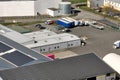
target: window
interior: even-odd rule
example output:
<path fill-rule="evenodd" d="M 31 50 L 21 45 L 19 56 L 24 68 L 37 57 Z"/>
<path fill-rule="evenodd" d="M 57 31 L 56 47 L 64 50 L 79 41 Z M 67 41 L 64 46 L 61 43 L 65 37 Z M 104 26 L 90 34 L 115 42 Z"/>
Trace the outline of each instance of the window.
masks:
<path fill-rule="evenodd" d="M 45 51 L 45 49 L 42 50 Z"/>
<path fill-rule="evenodd" d="M 56 47 L 53 48 L 56 49 Z"/>
<path fill-rule="evenodd" d="M 70 46 L 70 44 L 67 45 Z"/>
<path fill-rule="evenodd" d="M 56 47 L 59 48 L 59 46 Z"/>
<path fill-rule="evenodd" d="M 110 73 L 107 73 L 106 76 L 110 76 Z"/>
<path fill-rule="evenodd" d="M 70 45 L 73 46 L 73 44 Z"/>
<path fill-rule="evenodd" d="M 42 49 L 39 50 L 42 51 Z"/>

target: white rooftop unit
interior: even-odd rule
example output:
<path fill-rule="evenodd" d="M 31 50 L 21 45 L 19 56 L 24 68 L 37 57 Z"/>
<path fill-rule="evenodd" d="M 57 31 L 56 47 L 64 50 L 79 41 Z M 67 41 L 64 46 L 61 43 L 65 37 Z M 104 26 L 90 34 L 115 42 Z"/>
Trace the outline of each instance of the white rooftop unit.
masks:
<path fill-rule="evenodd" d="M 106 55 L 103 59 L 105 62 L 117 72 L 120 74 L 120 55 L 114 53 L 110 53 Z"/>

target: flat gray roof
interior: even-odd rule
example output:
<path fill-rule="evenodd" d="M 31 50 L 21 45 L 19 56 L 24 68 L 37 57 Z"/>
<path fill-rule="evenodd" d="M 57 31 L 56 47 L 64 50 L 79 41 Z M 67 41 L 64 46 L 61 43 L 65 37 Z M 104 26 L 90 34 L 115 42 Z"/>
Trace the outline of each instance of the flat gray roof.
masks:
<path fill-rule="evenodd" d="M 76 80 L 80 80 L 81 79 L 93 77 L 99 75 L 103 75 L 109 73 L 116 72 L 112 69 L 98 57 L 94 54 L 92 53 L 88 54 L 87 54 L 79 56 L 72 57 L 64 59 L 58 60 L 60 59 L 52 61 L 38 64 L 36 64 L 28 66 L 21 67 L 13 69 L 6 70 L 2 71 L 0 71 L 0 75 L 3 79 L 4 80 L 74 80 L 72 79 Z"/>
<path fill-rule="evenodd" d="M 22 52 L 27 55 L 31 56 L 35 58 L 36 59 L 26 64 L 23 64 L 25 65 L 23 66 L 28 65 L 44 62 L 50 61 L 52 60 L 47 57 L 32 50 L 27 48 L 22 45 L 7 38 L 1 35 L 0 36 L 0 41 L 5 43 L 9 45 L 17 50 L 18 50 Z M 7 60 L 2 59 L 2 57 L 0 57 L 0 70 L 13 68 L 17 67 L 13 65 L 6 61 Z M 22 59 L 21 60 L 22 62 Z"/>

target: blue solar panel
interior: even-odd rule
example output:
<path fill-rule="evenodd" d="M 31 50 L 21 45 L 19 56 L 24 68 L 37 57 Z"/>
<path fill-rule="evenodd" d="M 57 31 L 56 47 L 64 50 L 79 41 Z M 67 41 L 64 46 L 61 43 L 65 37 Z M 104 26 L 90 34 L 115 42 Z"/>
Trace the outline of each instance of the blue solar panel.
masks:
<path fill-rule="evenodd" d="M 11 47 L 1 42 L 0 43 L 0 53 L 3 52 L 5 52 L 13 48 L 11 48 Z"/>
<path fill-rule="evenodd" d="M 24 65 L 25 64 L 34 60 L 34 59 L 18 51 L 13 51 L 15 52 L 8 53 L 4 55 L 2 55 L 2 59 L 3 58 L 18 66 Z"/>

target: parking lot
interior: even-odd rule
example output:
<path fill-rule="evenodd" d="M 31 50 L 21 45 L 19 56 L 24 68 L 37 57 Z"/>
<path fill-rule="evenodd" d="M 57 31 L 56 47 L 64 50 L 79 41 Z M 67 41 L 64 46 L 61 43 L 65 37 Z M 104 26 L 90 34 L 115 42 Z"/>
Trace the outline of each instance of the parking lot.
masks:
<path fill-rule="evenodd" d="M 76 54 L 80 55 L 84 54 L 93 53 L 97 54 L 99 57 L 103 58 L 106 54 L 111 53 L 115 53 L 120 54 L 120 49 L 113 49 L 112 44 L 113 46 L 113 44 L 116 40 L 120 40 L 119 34 L 120 36 L 120 31 L 118 31 L 114 30 L 110 27 L 105 26 L 105 29 L 104 30 L 100 30 L 89 26 L 86 26 L 82 27 L 76 27 L 71 29 L 71 32 L 68 32 L 74 34 L 80 37 L 84 37 L 84 36 L 88 38 L 86 41 L 87 45 L 86 43 L 86 46 L 82 46 L 69 49 L 67 49 L 67 51 L 71 51 Z M 58 33 L 60 33 L 55 30 L 54 26 L 51 25 L 47 25 L 41 24 L 47 27 L 49 29 Z M 65 50 L 64 53 L 66 53 Z M 62 53 L 62 50 L 61 51 Z"/>
<path fill-rule="evenodd" d="M 72 29 L 72 33 L 78 36 L 87 36 L 88 38 L 86 41 L 87 45 L 82 47 L 78 47 L 71 50 L 72 51 L 78 54 L 79 54 L 91 53 L 92 52 L 97 54 L 98 56 L 103 57 L 107 54 L 110 53 L 115 53 L 120 54 L 120 50 L 118 49 L 116 50 L 112 48 L 113 43 L 117 40 L 120 40 L 120 36 L 119 38 L 120 32 L 118 31 L 112 30 L 111 28 L 107 28 L 106 26 L 105 30 L 100 30 L 90 27 L 78 27 L 80 28 L 76 28 Z"/>

